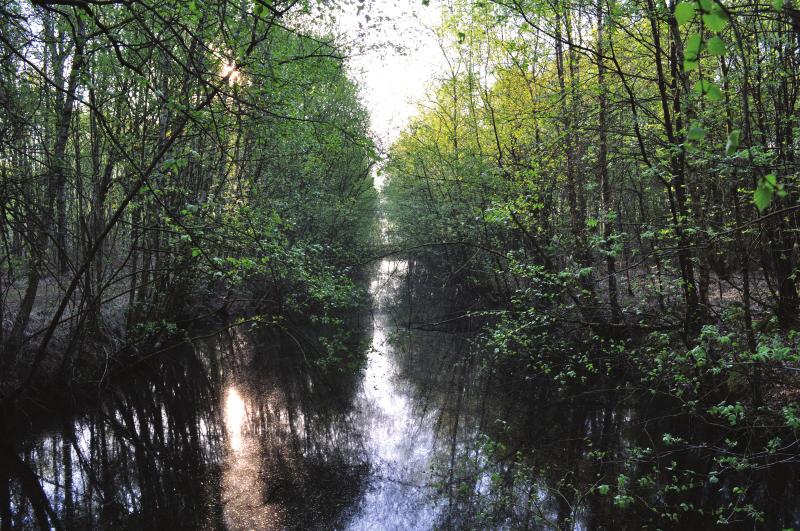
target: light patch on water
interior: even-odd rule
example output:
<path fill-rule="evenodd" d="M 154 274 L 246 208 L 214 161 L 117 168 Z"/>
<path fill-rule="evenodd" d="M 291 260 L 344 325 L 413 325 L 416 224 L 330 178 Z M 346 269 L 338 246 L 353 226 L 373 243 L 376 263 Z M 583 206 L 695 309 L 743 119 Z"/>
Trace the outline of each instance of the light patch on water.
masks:
<path fill-rule="evenodd" d="M 225 393 L 224 406 L 224 422 L 229 441 L 229 448 L 225 455 L 222 485 L 222 498 L 224 509 L 224 520 L 226 528 L 231 530 L 280 529 L 284 527 L 284 516 L 279 508 L 265 502 L 263 494 L 264 490 L 263 479 L 261 475 L 261 448 L 257 437 L 251 433 L 248 424 L 247 404 L 237 388 L 231 385 Z"/>
<path fill-rule="evenodd" d="M 225 411 L 225 426 L 228 434 L 230 447 L 235 452 L 241 452 L 242 448 L 242 428 L 243 430 L 246 414 L 246 409 L 245 404 L 238 391 L 235 387 L 230 387 L 227 392 L 224 411 Z"/>
<path fill-rule="evenodd" d="M 406 261 L 383 260 L 370 287 L 378 310 L 374 320 L 372 342 L 363 381 L 363 388 L 358 404 L 363 416 L 366 435 L 366 447 L 372 466 L 372 478 L 357 513 L 346 528 L 354 530 L 393 529 L 430 529 L 436 520 L 436 509 L 429 502 L 427 485 L 429 481 L 428 471 L 434 443 L 434 433 L 432 424 L 414 412 L 412 398 L 405 392 L 397 378 L 398 365 L 388 339 L 392 327 L 387 314 L 380 310 L 389 300 L 391 292 L 398 287 L 408 266 Z"/>

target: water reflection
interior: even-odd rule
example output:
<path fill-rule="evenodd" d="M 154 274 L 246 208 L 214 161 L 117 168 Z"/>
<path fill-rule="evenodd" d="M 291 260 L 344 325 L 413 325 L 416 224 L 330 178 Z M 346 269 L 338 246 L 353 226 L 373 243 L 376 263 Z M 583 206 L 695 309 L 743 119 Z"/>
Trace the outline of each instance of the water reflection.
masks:
<path fill-rule="evenodd" d="M 382 529 L 431 529 L 436 519 L 436 504 L 430 503 L 433 492 L 430 485 L 429 464 L 434 442 L 433 415 L 417 415 L 414 409 L 413 398 L 406 384 L 399 377 L 399 367 L 388 336 L 393 328 L 390 311 L 393 297 L 401 285 L 407 262 L 384 260 L 371 287 L 377 310 L 373 322 L 371 349 L 363 380 L 359 406 L 367 436 L 366 444 L 372 466 L 370 482 L 357 514 L 348 525 L 349 529 L 367 530 Z"/>
<path fill-rule="evenodd" d="M 246 414 L 245 404 L 236 388 L 232 386 L 227 389 L 227 395 L 225 407 L 225 424 L 230 443 L 230 446 L 234 453 L 239 453 L 242 449 L 242 431 Z"/>
<path fill-rule="evenodd" d="M 259 338 L 260 350 L 256 353 L 246 335 L 236 332 L 227 354 L 230 369 L 224 395 L 224 421 L 228 442 L 222 465 L 221 501 L 224 515 L 224 528 L 233 529 L 322 529 L 343 519 L 361 491 L 362 478 L 367 471 L 359 430 L 348 420 L 353 401 L 352 378 L 334 381 L 329 374 L 307 363 L 306 355 L 290 348 L 292 342 L 276 335 Z"/>
<path fill-rule="evenodd" d="M 216 529 L 323 529 L 346 518 L 359 495 L 368 466 L 359 429 L 351 420 L 356 375 L 334 378 L 306 360 L 292 341 L 270 330 L 239 330 L 186 344 L 176 344 L 162 360 L 139 366 L 118 379 L 100 401 L 76 417 L 44 418 L 28 429 L 39 434 L 16 441 L 4 440 L 0 464 L 0 514 L 4 528 L 22 529 L 58 526 L 70 529 L 126 528 L 131 529 L 193 528 Z"/>
<path fill-rule="evenodd" d="M 614 527 L 675 527 L 661 514 L 615 504 L 611 496 L 603 497 L 594 487 L 607 483 L 617 490 L 620 474 L 632 489 L 645 479 L 662 484 L 714 465 L 699 445 L 693 452 L 672 452 L 666 466 L 648 453 L 630 461 L 632 448 L 654 448 L 665 431 L 686 440 L 724 440 L 730 433 L 687 423 L 678 415 L 666 415 L 672 406 L 607 385 L 561 391 L 545 375 L 533 376 L 521 359 L 488 364 L 468 333 L 477 323 L 445 318 L 452 326 L 407 330 L 408 322 L 434 322 L 450 308 L 429 283 L 405 283 L 403 275 L 428 275 L 419 264 L 384 260 L 371 283 L 374 313 L 364 338 L 366 362 L 361 374 L 328 367 L 313 353 L 318 329 L 295 327 L 290 337 L 274 329 L 236 329 L 174 345 L 168 354 L 120 375 L 98 401 L 73 414 L 50 414 L 25 425 L 3 430 L 22 437 L 0 440 L 0 514 L 4 530 L 49 527 L 56 521 L 65 529 L 531 529 L 606 529 Z M 699 482 L 656 501 L 664 506 L 720 506 L 732 500 L 772 508 L 765 514 L 765 529 L 798 524 L 796 472 L 788 469 L 753 481 L 757 488 L 736 499 L 723 480 L 715 490 Z M 716 516 L 697 512 L 681 516 L 687 528 L 707 528 Z M 648 501 L 655 500 L 645 488 L 635 493 Z"/>
<path fill-rule="evenodd" d="M 226 432 L 228 437 L 228 446 L 223 463 L 222 498 L 225 525 L 229 529 L 239 530 L 266 529 L 282 529 L 282 516 L 278 508 L 270 507 L 261 496 L 262 490 L 260 468 L 260 447 L 246 429 L 247 409 L 244 401 L 235 386 L 229 386 L 225 395 L 224 418 Z"/>
<path fill-rule="evenodd" d="M 48 528 L 58 526 L 70 529 L 87 529 L 121 527 L 151 528 L 178 525 L 199 526 L 209 518 L 210 501 L 217 497 L 214 471 L 219 455 L 216 398 L 206 385 L 189 385 L 189 382 L 202 382 L 206 373 L 195 361 L 176 350 L 174 362 L 156 367 L 140 367 L 118 383 L 97 406 L 76 417 L 59 417 L 36 420 L 40 436 L 21 441 L 5 440 L 4 445 L 16 444 L 20 450 L 2 452 L 4 477 L 2 483 L 7 495 L 2 497 L 4 525 L 11 528 Z"/>

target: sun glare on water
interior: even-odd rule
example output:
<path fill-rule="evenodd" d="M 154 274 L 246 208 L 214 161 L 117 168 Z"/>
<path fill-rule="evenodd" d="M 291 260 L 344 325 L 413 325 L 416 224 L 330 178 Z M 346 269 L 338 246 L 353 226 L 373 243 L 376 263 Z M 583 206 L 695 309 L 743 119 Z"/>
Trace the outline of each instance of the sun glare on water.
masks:
<path fill-rule="evenodd" d="M 245 404 L 240 394 L 234 387 L 228 389 L 225 405 L 225 424 L 229 437 L 231 449 L 236 452 L 241 451 L 243 444 L 242 435 L 246 414 Z"/>

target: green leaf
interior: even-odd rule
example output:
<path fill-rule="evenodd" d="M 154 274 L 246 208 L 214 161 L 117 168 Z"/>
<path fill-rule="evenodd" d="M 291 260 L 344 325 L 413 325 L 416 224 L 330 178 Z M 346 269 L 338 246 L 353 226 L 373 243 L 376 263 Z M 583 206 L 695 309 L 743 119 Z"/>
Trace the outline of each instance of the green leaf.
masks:
<path fill-rule="evenodd" d="M 777 178 L 774 173 L 770 173 L 759 179 L 756 190 L 753 193 L 753 202 L 761 213 L 771 204 L 774 194 L 777 191 L 781 197 L 786 195 L 779 192 L 784 192 L 782 186 L 777 183 Z"/>
<path fill-rule="evenodd" d="M 740 143 L 741 135 L 741 130 L 736 129 L 730 132 L 727 139 L 725 150 L 727 156 L 733 156 L 738 148 Z"/>
<path fill-rule="evenodd" d="M 684 1 L 677 4 L 675 8 L 675 11 L 674 15 L 678 25 L 682 25 L 690 21 L 694 18 L 695 12 L 695 2 L 688 2 Z"/>
<path fill-rule="evenodd" d="M 722 101 L 722 93 L 719 87 L 715 83 L 705 80 L 698 80 L 694 86 L 694 91 L 697 93 L 702 94 L 711 101 L 713 102 Z"/>
<path fill-rule="evenodd" d="M 753 194 L 753 199 L 754 203 L 760 212 L 763 212 L 770 204 L 772 200 L 773 192 L 770 188 L 763 186 L 759 185 Z"/>
<path fill-rule="evenodd" d="M 597 487 L 597 491 L 602 495 L 604 495 L 608 494 L 610 487 L 606 484 L 602 484 Z"/>
<path fill-rule="evenodd" d="M 699 0 L 699 6 L 703 11 L 705 13 L 710 13 L 714 5 L 714 1 L 712 0 Z"/>
<path fill-rule="evenodd" d="M 710 30 L 716 32 L 722 31 L 728 23 L 728 16 L 718 3 L 714 3 L 710 13 L 703 16 L 703 24 Z"/>
<path fill-rule="evenodd" d="M 684 52 L 684 71 L 691 71 L 697 68 L 700 52 L 702 48 L 702 36 L 698 33 L 694 33 L 688 37 L 685 43 Z"/>
<path fill-rule="evenodd" d="M 700 79 L 696 82 L 694 86 L 694 92 L 702 95 L 703 94 L 707 91 L 707 86 L 708 82 L 705 80 Z"/>
<path fill-rule="evenodd" d="M 710 101 L 715 102 L 721 101 L 723 97 L 721 90 L 715 83 L 711 83 L 706 93 L 706 96 Z"/>
<path fill-rule="evenodd" d="M 710 54 L 716 56 L 723 56 L 726 52 L 726 45 L 724 40 L 718 36 L 715 36 L 708 40 L 707 44 L 707 48 Z"/>
<path fill-rule="evenodd" d="M 684 50 L 684 57 L 686 61 L 698 61 L 702 45 L 702 38 L 700 33 L 694 33 L 686 39 Z"/>
<path fill-rule="evenodd" d="M 712 13 L 712 14 L 703 15 L 703 22 L 706 27 L 710 30 L 715 32 L 719 32 L 727 25 L 727 21 L 720 17 L 716 14 Z"/>
<path fill-rule="evenodd" d="M 687 137 L 689 140 L 696 141 L 702 140 L 705 136 L 705 131 L 699 122 L 694 122 L 687 133 Z"/>
<path fill-rule="evenodd" d="M 191 253 L 192 258 L 196 258 L 197 257 L 201 254 L 201 250 L 198 248 L 192 248 Z"/>
<path fill-rule="evenodd" d="M 772 4 L 773 4 L 774 9 L 779 12 L 783 10 L 784 4 L 784 0 L 773 0 Z"/>

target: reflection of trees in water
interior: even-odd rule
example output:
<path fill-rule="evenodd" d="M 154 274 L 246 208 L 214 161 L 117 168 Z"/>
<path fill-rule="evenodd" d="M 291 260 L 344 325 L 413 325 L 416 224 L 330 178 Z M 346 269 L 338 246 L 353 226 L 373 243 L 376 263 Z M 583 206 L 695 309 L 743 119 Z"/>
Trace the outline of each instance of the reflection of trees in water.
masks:
<path fill-rule="evenodd" d="M 168 352 L 168 361 L 151 365 L 140 365 L 125 375 L 111 393 L 105 393 L 100 405 L 75 418 L 61 419 L 61 426 L 44 430 L 49 434 L 23 444 L 22 456 L 27 472 L 38 476 L 34 484 L 21 481 L 22 471 L 11 471 L 10 503 L 13 525 L 19 527 L 46 527 L 42 511 L 50 512 L 50 520 L 67 528 L 149 527 L 199 523 L 208 517 L 206 509 L 215 495 L 214 466 L 219 460 L 219 425 L 217 419 L 216 396 L 206 382 L 205 366 L 182 346 Z M 4 453 L 7 462 L 14 453 L 11 449 Z"/>
<path fill-rule="evenodd" d="M 326 372 L 307 362 L 314 355 L 307 353 L 299 355 L 293 348 L 294 339 L 280 335 L 263 333 L 258 340 L 259 349 L 247 370 L 234 371 L 232 376 L 242 394 L 247 413 L 243 436 L 258 446 L 260 482 L 263 504 L 282 516 L 282 526 L 296 529 L 327 528 L 342 519 L 361 491 L 363 478 L 367 472 L 362 444 L 362 435 L 349 419 L 357 375 Z"/>
<path fill-rule="evenodd" d="M 162 357 L 134 366 L 102 398 L 100 405 L 75 418 L 59 418 L 15 451 L 8 440 L 0 441 L 0 515 L 7 527 L 33 528 L 44 522 L 57 522 L 66 528 L 329 528 L 342 527 L 364 497 L 368 469 L 363 430 L 369 423 L 353 405 L 361 376 L 315 363 L 314 341 L 295 330 L 290 337 L 272 330 L 234 331 L 174 347 Z M 768 444 L 754 431 L 704 423 L 672 403 L 603 375 L 583 384 L 558 385 L 552 378 L 527 366 L 524 358 L 496 360 L 479 348 L 465 330 L 478 330 L 481 323 L 462 318 L 441 325 L 434 306 L 399 306 L 389 354 L 400 371 L 392 395 L 409 397 L 410 421 L 422 428 L 435 419 L 433 478 L 433 500 L 439 528 L 602 528 L 675 527 L 670 513 L 680 511 L 680 523 L 689 528 L 709 528 L 720 515 L 700 509 L 754 505 L 764 512 L 764 528 L 789 527 L 796 520 L 797 470 L 789 466 L 765 466 L 769 459 L 778 462 L 783 456 L 761 456 L 754 469 L 736 470 L 731 463 L 713 485 L 707 478 L 722 467 L 715 459 L 728 441 L 754 449 Z M 427 330 L 403 331 L 404 324 L 425 314 Z M 663 440 L 666 433 L 687 443 L 673 446 Z M 226 410 L 231 390 L 235 391 L 234 415 Z M 383 511 L 390 517 L 403 503 L 399 500 Z M 394 284 L 397 298 L 405 286 Z"/>
<path fill-rule="evenodd" d="M 663 400 L 604 376 L 582 385 L 560 386 L 545 375 L 533 373 L 522 360 L 498 362 L 472 344 L 464 333 L 443 330 L 397 333 L 394 340 L 403 378 L 408 382 L 419 412 L 438 412 L 436 453 L 433 458 L 442 529 L 543 529 L 673 527 L 676 521 L 670 513 L 677 513 L 681 524 L 693 529 L 711 528 L 720 516 L 733 515 L 732 528 L 753 528 L 748 504 L 764 513 L 764 529 L 788 527 L 797 520 L 798 470 L 787 465 L 766 467 L 766 460 L 754 469 L 738 471 L 719 465 L 720 447 L 733 440 L 756 450 L 768 443 L 755 432 L 721 425 L 711 425 L 686 412 L 678 401 Z M 665 433 L 688 443 L 676 446 L 665 443 Z M 710 472 L 724 468 L 717 483 L 707 481 Z M 732 490 L 737 485 L 745 485 L 741 492 Z M 728 507 L 725 512 L 711 510 Z"/>
<path fill-rule="evenodd" d="M 346 421 L 352 401 L 353 376 L 330 375 L 316 368 L 308 352 L 299 354 L 295 342 L 264 331 L 249 333 L 235 332 L 176 346 L 156 361 L 142 363 L 119 377 L 97 406 L 76 417 L 61 419 L 38 430 L 47 433 L 22 444 L 23 451 L 13 450 L 8 441 L 4 442 L 0 487 L 0 506 L 4 527 L 31 528 L 49 525 L 71 529 L 110 528 L 198 528 L 241 527 L 252 514 L 238 522 L 227 518 L 225 501 L 226 473 L 232 467 L 225 422 L 225 390 L 232 385 L 240 390 L 246 413 L 241 435 L 258 448 L 256 506 L 250 508 L 251 513 L 271 509 L 294 528 L 311 528 L 337 521 L 358 495 L 365 470 L 359 435 Z"/>

